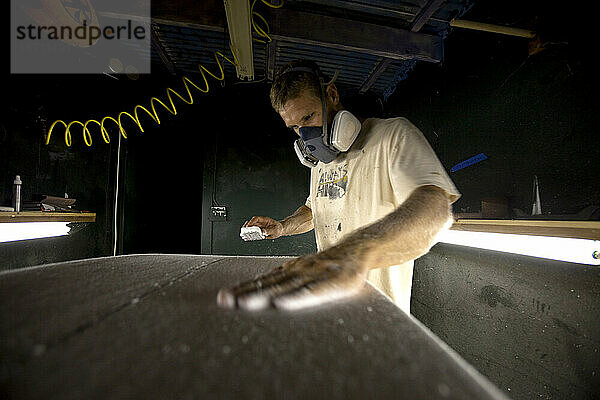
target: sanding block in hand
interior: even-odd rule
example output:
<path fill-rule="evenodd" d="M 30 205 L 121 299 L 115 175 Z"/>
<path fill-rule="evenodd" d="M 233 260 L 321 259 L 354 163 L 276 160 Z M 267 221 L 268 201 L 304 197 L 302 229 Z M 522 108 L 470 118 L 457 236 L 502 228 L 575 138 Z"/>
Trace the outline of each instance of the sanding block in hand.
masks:
<path fill-rule="evenodd" d="M 264 240 L 266 237 L 265 231 L 264 233 L 261 228 L 257 226 L 251 226 L 249 227 L 242 227 L 240 233 L 240 237 L 245 241 Z"/>

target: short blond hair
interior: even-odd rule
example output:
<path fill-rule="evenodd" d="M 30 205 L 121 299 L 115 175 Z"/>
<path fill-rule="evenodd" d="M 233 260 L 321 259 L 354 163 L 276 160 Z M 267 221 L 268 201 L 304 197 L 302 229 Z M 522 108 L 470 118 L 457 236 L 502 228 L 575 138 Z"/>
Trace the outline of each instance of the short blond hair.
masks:
<path fill-rule="evenodd" d="M 318 66 L 315 62 L 307 60 L 296 60 L 287 64 L 280 68 L 273 81 L 270 91 L 270 97 L 271 103 L 276 112 L 280 112 L 288 101 L 299 97 L 303 92 L 307 90 L 316 97 L 321 98 L 322 92 L 320 74 L 321 74 Z M 304 70 L 294 71 L 293 68 L 301 68 Z"/>

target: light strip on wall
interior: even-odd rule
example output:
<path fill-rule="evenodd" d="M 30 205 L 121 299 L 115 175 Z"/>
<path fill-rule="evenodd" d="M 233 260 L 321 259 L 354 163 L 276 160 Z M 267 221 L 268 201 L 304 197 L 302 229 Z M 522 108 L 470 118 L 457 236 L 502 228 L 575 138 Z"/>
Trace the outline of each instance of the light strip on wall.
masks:
<path fill-rule="evenodd" d="M 464 231 L 449 230 L 440 234 L 437 241 L 446 243 L 499 251 L 556 260 L 593 265 L 600 265 L 600 259 L 594 258 L 594 254 L 600 254 L 600 241 L 581 239 L 540 236 Z"/>
<path fill-rule="evenodd" d="M 231 45 L 232 50 L 237 58 L 238 64 L 236 68 L 238 78 L 252 80 L 254 79 L 252 37 L 250 7 L 249 0 L 224 0 L 224 5 L 226 14 Z"/>
<path fill-rule="evenodd" d="M 6 242 L 41 238 L 52 237 L 67 235 L 71 228 L 67 226 L 68 222 L 20 222 L 18 223 L 0 223 L 0 242 Z"/>

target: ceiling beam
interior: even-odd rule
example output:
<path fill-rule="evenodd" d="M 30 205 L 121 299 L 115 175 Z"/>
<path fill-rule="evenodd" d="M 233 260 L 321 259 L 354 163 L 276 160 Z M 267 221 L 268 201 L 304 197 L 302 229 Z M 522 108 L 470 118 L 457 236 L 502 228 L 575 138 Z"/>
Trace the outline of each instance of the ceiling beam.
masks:
<path fill-rule="evenodd" d="M 411 32 L 418 32 L 429 20 L 434 13 L 438 10 L 441 5 L 445 0 L 429 0 L 425 5 L 415 17 L 412 22 L 410 28 Z"/>
<path fill-rule="evenodd" d="M 271 37 L 276 40 L 307 44 L 325 47 L 358 52 L 398 60 L 418 60 L 432 62 L 441 62 L 443 41 L 438 36 L 412 32 L 396 28 L 351 20 L 338 17 L 327 16 L 282 8 L 273 11 L 267 10 L 264 14 L 271 28 Z"/>
<path fill-rule="evenodd" d="M 371 71 L 368 76 L 359 89 L 359 94 L 363 94 L 367 92 L 376 81 L 392 62 L 392 60 L 388 58 L 384 58 L 377 63 Z"/>
<path fill-rule="evenodd" d="M 455 19 L 450 22 L 450 26 L 454 27 L 463 28 L 494 33 L 504 34 L 507 35 L 521 37 L 530 39 L 534 39 L 537 35 L 535 31 L 527 29 L 515 28 L 513 27 L 496 25 L 478 22 Z"/>
<path fill-rule="evenodd" d="M 410 32 L 418 32 L 423 27 L 445 0 L 429 0 L 417 15 L 415 15 L 410 26 Z M 384 58 L 377 62 L 374 66 L 366 80 L 363 83 L 359 89 L 359 93 L 362 94 L 366 93 L 389 66 L 392 62 L 392 60 L 388 58 Z"/>
<path fill-rule="evenodd" d="M 160 40 L 158 30 L 155 25 L 152 25 L 151 32 L 151 43 L 153 48 L 157 53 L 165 66 L 171 75 L 175 75 L 175 66 L 171 59 L 166 50 L 163 46 Z"/>
<path fill-rule="evenodd" d="M 277 44 L 277 40 L 272 40 L 267 46 L 267 66 L 266 64 L 267 80 L 272 81 L 274 77 L 275 73 L 276 60 Z"/>
<path fill-rule="evenodd" d="M 194 24 L 206 26 L 217 27 L 223 29 L 226 25 L 226 16 L 222 0 L 179 0 L 175 1 L 171 0 L 152 0 L 151 5 L 152 17 L 154 21 L 157 18 L 167 21 L 171 21 L 186 24 Z"/>
<path fill-rule="evenodd" d="M 441 62 L 443 42 L 440 37 L 396 28 L 342 18 L 292 10 L 285 7 L 277 10 L 265 9 L 260 11 L 269 23 L 272 38 L 279 41 L 299 43 L 358 52 L 398 60 L 419 60 L 431 62 Z M 194 0 L 180 0 L 176 2 L 165 0 L 152 0 L 152 13 L 153 21 L 189 26 L 207 26 L 222 30 L 225 25 L 223 7 L 219 5 L 221 12 L 216 5 L 209 6 Z M 208 0 L 209 4 L 215 0 Z"/>

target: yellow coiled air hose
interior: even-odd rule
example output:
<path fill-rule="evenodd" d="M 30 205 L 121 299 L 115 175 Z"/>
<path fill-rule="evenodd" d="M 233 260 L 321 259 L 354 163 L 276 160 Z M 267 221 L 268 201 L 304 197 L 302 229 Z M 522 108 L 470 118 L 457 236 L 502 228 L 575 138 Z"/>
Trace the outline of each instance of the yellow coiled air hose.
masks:
<path fill-rule="evenodd" d="M 67 123 L 61 120 L 54 121 L 50 127 L 46 139 L 46 146 L 50 143 L 51 136 L 56 125 L 62 125 L 65 129 L 65 143 L 69 148 L 72 143 L 71 129 L 72 125 L 81 126 L 84 142 L 88 147 L 92 145 L 92 135 L 88 126 L 92 124 L 100 127 L 100 132 L 105 143 L 110 143 L 110 137 L 105 124 L 108 120 L 116 124 L 122 137 L 127 139 L 127 134 L 121 120 L 125 116 L 129 117 L 137 126 L 141 133 L 145 132 L 138 114 L 141 109 L 160 126 L 160 120 L 155 104 L 159 104 L 172 115 L 177 115 L 177 110 L 174 103 L 172 95 L 176 96 L 188 105 L 194 104 L 194 100 L 190 86 L 203 93 L 208 93 L 210 89 L 207 74 L 218 81 L 222 81 L 226 78 L 222 62 L 226 61 L 235 66 L 239 65 L 234 51 L 230 47 L 233 57 L 233 61 L 219 51 L 215 52 L 214 56 L 220 71 L 220 76 L 215 75 L 202 65 L 198 65 L 204 83 L 204 87 L 199 86 L 187 77 L 181 78 L 187 93 L 187 98 L 170 87 L 166 89 L 169 106 L 155 96 L 150 99 L 150 105 L 151 111 L 139 104 L 134 107 L 133 115 L 125 111 L 119 113 L 117 118 L 106 116 L 99 121 L 92 119 L 83 122 L 76 120 Z M 269 26 L 264 17 L 254 10 L 257 0 L 253 0 L 251 7 L 251 25 L 258 36 L 265 39 L 252 39 L 262 43 L 270 43 Z M 278 4 L 274 5 L 265 0 L 260 1 L 271 8 L 279 8 L 283 6 L 283 0 Z M 256 17 L 264 24 L 264 28 L 255 22 Z"/>

